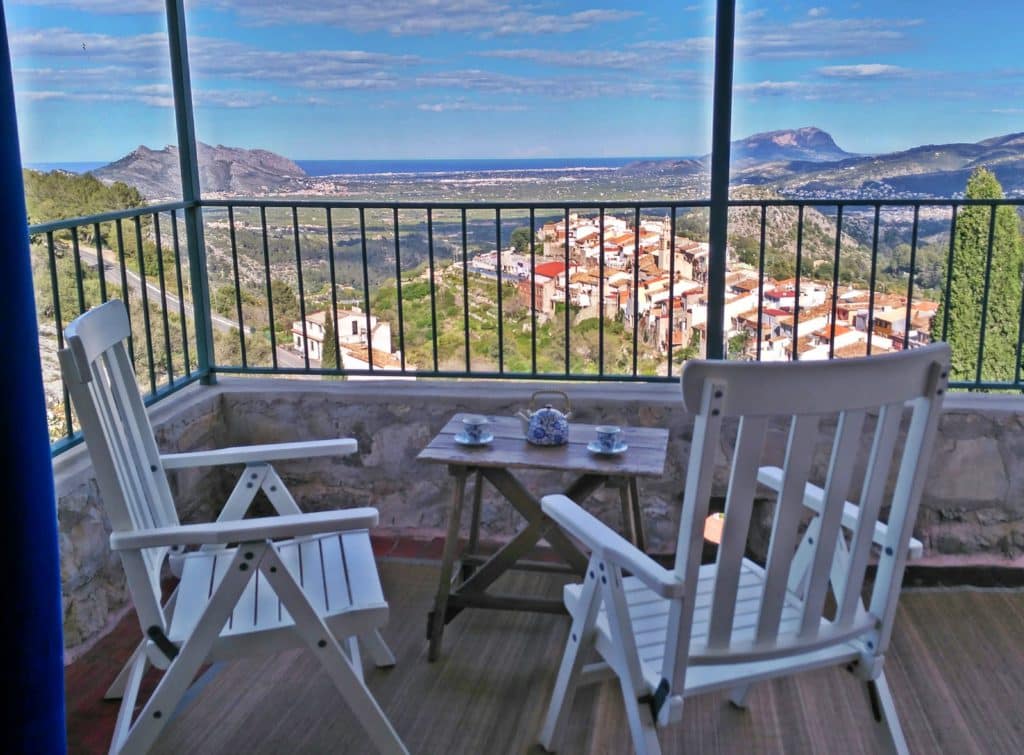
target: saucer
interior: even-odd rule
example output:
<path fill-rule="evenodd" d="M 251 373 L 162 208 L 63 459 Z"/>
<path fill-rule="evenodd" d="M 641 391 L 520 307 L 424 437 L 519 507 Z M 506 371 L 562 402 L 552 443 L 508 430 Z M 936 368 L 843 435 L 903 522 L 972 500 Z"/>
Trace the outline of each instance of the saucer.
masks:
<path fill-rule="evenodd" d="M 587 449 L 593 453 L 603 455 L 611 456 L 618 455 L 624 452 L 628 449 L 628 445 L 624 443 L 621 443 L 611 450 L 604 450 L 597 441 L 592 441 L 587 445 Z"/>
<path fill-rule="evenodd" d="M 478 441 L 473 441 L 463 432 L 459 432 L 454 435 L 455 442 L 461 445 L 474 447 L 475 446 L 484 446 L 491 442 L 494 438 L 493 433 L 488 432 L 482 435 Z"/>

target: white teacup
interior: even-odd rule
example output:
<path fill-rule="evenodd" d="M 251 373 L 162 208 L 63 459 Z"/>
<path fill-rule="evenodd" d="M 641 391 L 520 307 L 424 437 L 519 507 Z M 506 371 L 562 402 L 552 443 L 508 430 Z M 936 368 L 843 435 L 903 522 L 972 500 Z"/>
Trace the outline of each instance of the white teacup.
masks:
<path fill-rule="evenodd" d="M 487 430 L 488 420 L 485 416 L 479 415 L 468 415 L 462 419 L 465 437 L 472 443 L 477 443 L 481 441 L 486 434 Z"/>
<path fill-rule="evenodd" d="M 622 431 L 620 427 L 616 426 L 596 426 L 597 442 L 601 450 L 605 452 L 610 452 L 616 450 L 621 444 Z"/>

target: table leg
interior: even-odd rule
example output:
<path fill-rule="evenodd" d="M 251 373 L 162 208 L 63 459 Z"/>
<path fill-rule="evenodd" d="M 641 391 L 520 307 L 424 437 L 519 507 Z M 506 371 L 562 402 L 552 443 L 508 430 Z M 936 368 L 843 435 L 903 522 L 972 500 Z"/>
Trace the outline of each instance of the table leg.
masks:
<path fill-rule="evenodd" d="M 478 551 L 482 500 L 483 477 L 481 469 L 477 469 L 474 478 L 474 483 L 472 507 L 470 530 L 466 553 L 475 555 Z M 461 567 L 461 578 L 464 583 L 472 575 L 476 568 L 474 563 L 462 562 Z"/>
<path fill-rule="evenodd" d="M 622 532 L 632 544 L 637 545 L 637 532 L 635 528 L 635 520 L 628 482 L 626 479 L 616 479 L 615 484 L 619 492 L 621 510 Z"/>
<path fill-rule="evenodd" d="M 442 637 L 446 620 L 448 598 L 451 587 L 453 564 L 458 546 L 461 517 L 465 494 L 466 479 L 469 469 L 462 466 L 453 466 L 448 469 L 455 479 L 452 510 L 449 515 L 448 527 L 444 547 L 438 588 L 433 611 L 428 615 L 427 636 L 429 641 L 428 660 L 433 662 L 439 656 Z"/>
<path fill-rule="evenodd" d="M 632 514 L 634 518 L 633 530 L 636 538 L 635 544 L 641 551 L 646 552 L 646 537 L 644 521 L 638 490 L 638 485 L 636 477 L 630 477 L 628 480 L 629 494 L 631 501 Z"/>

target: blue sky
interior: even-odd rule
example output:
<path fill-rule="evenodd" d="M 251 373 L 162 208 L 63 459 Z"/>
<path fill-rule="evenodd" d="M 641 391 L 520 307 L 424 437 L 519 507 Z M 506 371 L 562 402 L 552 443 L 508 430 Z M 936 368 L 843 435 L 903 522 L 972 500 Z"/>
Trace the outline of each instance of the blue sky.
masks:
<path fill-rule="evenodd" d="M 703 2 L 436 0 L 196 0 L 186 4 L 198 138 L 208 143 L 274 150 L 294 159 L 702 155 L 710 146 L 713 2 Z M 739 1 L 733 137 L 769 130 L 814 125 L 831 132 L 841 147 L 854 152 L 881 152 L 928 143 L 971 141 L 1024 129 L 1024 65 L 1018 51 L 1024 3 L 923 0 L 828 3 Z M 157 148 L 175 141 L 163 0 L 9 0 L 5 4 L 13 58 L 23 160 L 29 162 L 112 160 L 143 144 Z"/>

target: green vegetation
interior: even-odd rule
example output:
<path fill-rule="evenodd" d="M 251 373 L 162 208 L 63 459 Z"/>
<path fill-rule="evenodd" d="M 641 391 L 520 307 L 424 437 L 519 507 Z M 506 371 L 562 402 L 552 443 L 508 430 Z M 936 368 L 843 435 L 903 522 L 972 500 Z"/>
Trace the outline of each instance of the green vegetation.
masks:
<path fill-rule="evenodd" d="M 947 339 L 952 349 L 951 380 L 975 380 L 982 329 L 982 316 L 990 234 L 992 243 L 981 377 L 984 381 L 1013 381 L 1020 356 L 1017 349 L 1024 253 L 1019 219 L 1012 207 L 1000 207 L 995 210 L 994 225 L 990 207 L 969 205 L 960 211 L 957 221 L 952 272 L 949 284 L 949 310 Z M 968 179 L 966 195 L 967 199 L 998 199 L 1003 197 L 1003 190 L 995 176 L 987 169 L 977 168 Z M 941 301 L 932 328 L 933 338 L 941 338 L 946 304 Z"/>
<path fill-rule="evenodd" d="M 521 300 L 516 284 L 503 283 L 501 313 L 503 352 L 498 341 L 498 302 L 497 281 L 471 275 L 468 281 L 468 300 L 463 297 L 462 266 L 448 263 L 437 272 L 434 296 L 437 315 L 437 357 L 439 370 L 461 371 L 466 369 L 466 306 L 468 301 L 469 370 L 476 372 L 499 371 L 499 351 L 504 372 L 526 374 L 533 370 L 534 334 L 529 300 Z M 432 317 L 429 278 L 422 271 L 402 280 L 402 306 L 406 362 L 420 370 L 433 370 L 434 358 Z M 568 371 L 574 374 L 599 374 L 601 324 L 595 313 L 589 318 L 574 307 L 569 314 L 570 325 Z M 538 315 L 536 333 L 536 371 L 543 374 L 564 374 L 566 370 L 565 305 L 558 305 L 552 317 Z M 610 374 L 632 374 L 633 336 L 620 322 L 605 320 L 604 325 L 604 372 Z M 397 325 L 397 286 L 387 283 L 379 289 L 371 301 L 371 312 Z M 654 376 L 664 364 L 664 357 L 641 338 L 638 345 L 638 372 Z"/>

